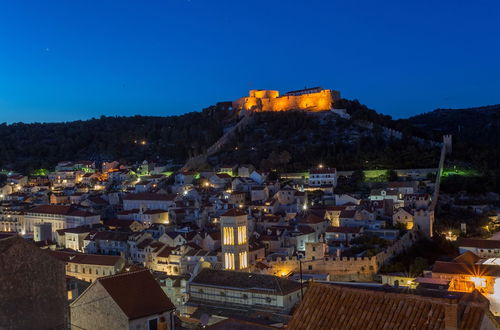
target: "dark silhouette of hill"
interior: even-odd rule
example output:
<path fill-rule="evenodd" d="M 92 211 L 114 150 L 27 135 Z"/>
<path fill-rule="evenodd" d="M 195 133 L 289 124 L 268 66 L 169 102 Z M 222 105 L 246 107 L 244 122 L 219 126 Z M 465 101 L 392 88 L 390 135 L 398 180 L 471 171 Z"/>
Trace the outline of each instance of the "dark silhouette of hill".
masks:
<path fill-rule="evenodd" d="M 381 169 L 423 167 L 436 167 L 439 149 L 435 145 L 416 141 L 415 137 L 437 141 L 441 141 L 441 134 L 454 134 L 454 160 L 485 169 L 496 168 L 500 157 L 498 131 L 500 124 L 500 106 L 452 110 L 438 110 L 403 120 L 394 120 L 389 116 L 380 114 L 357 101 L 341 100 L 336 104 L 336 108 L 344 108 L 352 116 L 349 120 L 341 118 L 332 113 L 313 114 L 297 111 L 274 113 L 257 113 L 252 123 L 241 131 L 215 155 L 209 158 L 210 165 L 225 163 L 251 163 L 263 169 L 273 169 L 299 171 L 315 166 L 320 162 L 341 169 Z M 95 119 L 62 123 L 0 124 L 0 168 L 13 169 L 27 173 L 38 168 L 52 168 L 61 160 L 114 159 L 130 162 L 139 162 L 143 160 L 170 160 L 181 165 L 191 156 L 200 154 L 221 137 L 226 130 L 237 122 L 239 116 L 230 109 L 231 102 L 223 102 L 200 111 L 179 116 L 159 117 L 136 116 L 132 117 L 102 117 Z M 389 128 L 401 132 L 401 138 L 396 138 L 386 133 Z"/>

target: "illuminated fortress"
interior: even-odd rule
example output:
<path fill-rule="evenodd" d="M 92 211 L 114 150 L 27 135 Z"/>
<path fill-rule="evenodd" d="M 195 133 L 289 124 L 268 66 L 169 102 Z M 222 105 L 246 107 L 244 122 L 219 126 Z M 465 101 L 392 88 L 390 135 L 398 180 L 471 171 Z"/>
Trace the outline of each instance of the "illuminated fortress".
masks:
<path fill-rule="evenodd" d="M 285 111 L 294 110 L 319 111 L 331 110 L 335 101 L 340 100 L 340 92 L 319 87 L 305 89 L 288 92 L 281 96 L 279 91 L 271 90 L 250 90 L 248 97 L 241 98 L 233 102 L 233 108 L 237 110 L 256 111 Z"/>

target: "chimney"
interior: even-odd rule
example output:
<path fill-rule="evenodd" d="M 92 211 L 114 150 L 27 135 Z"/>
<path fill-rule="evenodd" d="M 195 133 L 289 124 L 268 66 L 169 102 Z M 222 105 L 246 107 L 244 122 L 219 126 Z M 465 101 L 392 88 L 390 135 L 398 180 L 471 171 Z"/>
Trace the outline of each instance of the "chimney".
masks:
<path fill-rule="evenodd" d="M 446 330 L 459 329 L 459 309 L 458 300 L 456 299 L 448 299 L 448 302 L 443 304 L 444 310 L 444 329 Z"/>

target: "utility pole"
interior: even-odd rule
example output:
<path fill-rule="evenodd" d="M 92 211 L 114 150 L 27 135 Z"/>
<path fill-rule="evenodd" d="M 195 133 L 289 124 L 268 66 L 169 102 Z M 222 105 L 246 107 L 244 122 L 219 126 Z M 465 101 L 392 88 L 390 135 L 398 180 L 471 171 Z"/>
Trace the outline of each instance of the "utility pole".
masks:
<path fill-rule="evenodd" d="M 303 280 L 302 265 L 302 261 L 299 257 L 299 267 L 300 277 L 301 293 L 301 299 L 302 301 L 304 297 L 303 296 Z"/>

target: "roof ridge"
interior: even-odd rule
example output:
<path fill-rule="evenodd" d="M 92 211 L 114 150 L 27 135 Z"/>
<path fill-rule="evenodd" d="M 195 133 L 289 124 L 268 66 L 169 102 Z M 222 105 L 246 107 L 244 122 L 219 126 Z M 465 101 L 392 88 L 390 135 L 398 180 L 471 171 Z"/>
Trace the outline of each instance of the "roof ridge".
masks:
<path fill-rule="evenodd" d="M 128 270 L 119 273 L 106 276 L 97 278 L 98 281 L 100 281 L 118 277 L 123 276 L 125 276 L 141 272 L 148 271 L 149 273 L 149 270 L 144 268 L 145 269 L 132 270 L 126 271 Z"/>

